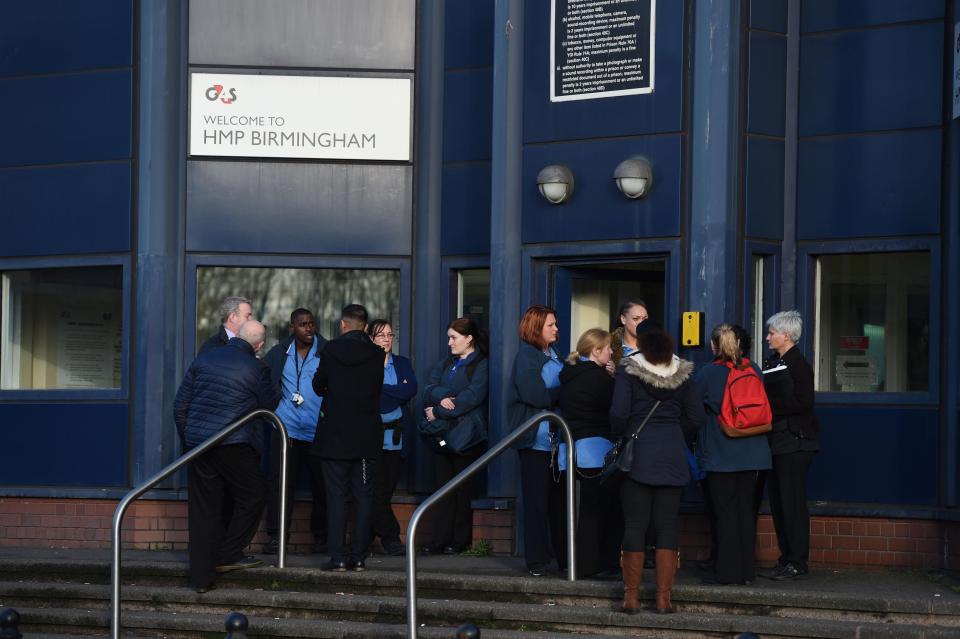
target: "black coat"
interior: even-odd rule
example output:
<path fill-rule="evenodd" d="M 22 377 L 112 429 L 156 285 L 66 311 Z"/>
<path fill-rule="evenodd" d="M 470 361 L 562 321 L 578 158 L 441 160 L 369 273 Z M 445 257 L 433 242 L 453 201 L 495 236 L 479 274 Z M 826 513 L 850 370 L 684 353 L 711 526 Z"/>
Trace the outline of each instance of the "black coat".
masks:
<path fill-rule="evenodd" d="M 271 382 L 269 368 L 256 358 L 252 345 L 239 338 L 233 338 L 223 347 L 200 353 L 188 369 L 174 401 L 174 416 L 179 435 L 186 448 L 196 447 L 230 423 L 256 409 L 274 410 L 280 399 L 279 389 Z M 263 422 L 256 421 L 228 437 L 221 445 L 244 443 L 249 444 L 259 451 L 261 447 Z"/>
<path fill-rule="evenodd" d="M 558 407 L 560 413 L 570 427 L 575 440 L 591 437 L 611 437 L 610 414 L 615 382 L 613 377 L 602 367 L 591 361 L 580 361 L 573 365 L 565 364 L 560 374 L 560 387 Z"/>
<path fill-rule="evenodd" d="M 692 440 L 703 418 L 701 402 L 691 382 L 693 364 L 684 360 L 675 359 L 671 365 L 663 367 L 651 366 L 637 357 L 627 357 L 616 371 L 614 394 L 610 415 L 613 434 L 618 437 L 632 434 L 648 415 L 658 399 L 661 402 L 639 435 L 633 448 L 633 465 L 628 477 L 640 483 L 659 486 L 685 486 L 690 478 L 685 449 L 688 441 Z"/>
<path fill-rule="evenodd" d="M 313 380 L 313 390 L 324 399 L 316 433 L 313 453 L 322 457 L 331 459 L 352 460 L 364 458 L 375 459 L 380 457 L 383 443 L 383 426 L 380 414 L 380 398 L 383 381 L 384 350 L 372 342 L 364 331 L 354 330 L 326 343 Z"/>
<path fill-rule="evenodd" d="M 198 355 L 207 351 L 224 346 L 229 342 L 229 338 L 223 325 L 221 325 L 216 333 L 210 336 L 201 346 L 198 352 Z"/>
<path fill-rule="evenodd" d="M 819 449 L 817 438 L 819 424 L 814 409 L 814 372 L 798 347 L 794 346 L 784 353 L 782 357 L 773 357 L 765 362 L 764 369 L 768 370 L 782 365 L 787 369 L 764 374 L 765 387 L 774 418 L 771 432 L 767 434 L 772 455 L 786 454 L 799 451 L 815 451 Z"/>

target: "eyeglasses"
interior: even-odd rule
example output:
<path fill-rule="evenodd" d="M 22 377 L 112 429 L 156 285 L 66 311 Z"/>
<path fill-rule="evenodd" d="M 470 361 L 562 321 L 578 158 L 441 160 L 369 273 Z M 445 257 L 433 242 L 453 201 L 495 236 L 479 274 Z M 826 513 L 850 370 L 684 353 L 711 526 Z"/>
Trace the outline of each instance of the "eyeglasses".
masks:
<path fill-rule="evenodd" d="M 397 334 L 393 333 L 382 333 L 382 332 L 375 335 L 374 334 L 374 339 L 378 338 L 391 339 L 391 340 L 395 338 Z"/>

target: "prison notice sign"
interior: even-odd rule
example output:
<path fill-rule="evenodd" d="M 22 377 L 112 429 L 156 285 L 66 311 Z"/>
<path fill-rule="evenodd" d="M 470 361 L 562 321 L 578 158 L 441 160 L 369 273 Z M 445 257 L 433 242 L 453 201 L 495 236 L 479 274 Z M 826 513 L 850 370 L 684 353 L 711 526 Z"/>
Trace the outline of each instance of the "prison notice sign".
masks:
<path fill-rule="evenodd" d="M 191 156 L 212 156 L 409 161 L 411 157 L 412 92 L 410 78 L 252 75 L 193 73 L 191 77 L 189 147 Z"/>
<path fill-rule="evenodd" d="M 654 89 L 655 0 L 551 0 L 550 101 L 556 102 L 652 93 Z"/>

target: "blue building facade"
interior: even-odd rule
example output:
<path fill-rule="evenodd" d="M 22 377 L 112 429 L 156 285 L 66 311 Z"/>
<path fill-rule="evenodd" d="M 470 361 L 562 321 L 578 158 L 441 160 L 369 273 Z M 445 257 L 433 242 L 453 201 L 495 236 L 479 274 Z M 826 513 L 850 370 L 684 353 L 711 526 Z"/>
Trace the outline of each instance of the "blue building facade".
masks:
<path fill-rule="evenodd" d="M 216 328 L 215 303 L 226 294 L 246 295 L 279 338 L 285 313 L 302 304 L 315 309 L 326 333 L 339 306 L 358 301 L 395 321 L 401 353 L 410 354 L 421 376 L 444 352 L 446 322 L 461 314 L 473 314 L 491 330 L 491 439 L 505 432 L 504 390 L 517 344 L 516 326 L 526 305 L 544 302 L 557 308 L 564 349 L 585 328 L 611 323 L 622 298 L 646 298 L 653 316 L 676 335 L 684 311 L 703 311 L 707 330 L 724 320 L 749 326 L 761 349 L 764 317 L 796 307 L 806 320 L 800 347 L 816 368 L 822 448 L 810 476 L 810 494 L 820 515 L 960 519 L 959 344 L 950 320 L 960 309 L 960 180 L 953 70 L 960 5 L 956 0 L 662 0 L 656 1 L 653 93 L 551 102 L 551 0 L 320 0 L 291 3 L 274 0 L 113 0 L 91 3 L 38 0 L 0 7 L 0 208 L 4 231 L 0 236 L 0 416 L 6 460 L 0 467 L 0 491 L 7 498 L 115 498 L 177 456 L 171 400 L 200 340 Z M 407 78 L 414 88 L 410 161 L 361 161 L 192 156 L 188 149 L 190 77 L 193 73 Z M 630 200 L 619 191 L 612 173 L 622 161 L 639 157 L 649 160 L 654 177 L 647 197 Z M 557 206 L 540 195 L 536 176 L 551 164 L 565 166 L 576 179 L 570 199 Z M 508 454 L 487 473 L 487 497 L 509 499 L 517 494 L 516 460 Z M 432 488 L 430 454 L 418 448 L 409 462 L 407 488 L 414 495 Z M 682 348 L 682 355 L 704 364 L 710 353 L 703 346 Z M 182 486 L 174 482 L 154 495 L 182 499 Z"/>

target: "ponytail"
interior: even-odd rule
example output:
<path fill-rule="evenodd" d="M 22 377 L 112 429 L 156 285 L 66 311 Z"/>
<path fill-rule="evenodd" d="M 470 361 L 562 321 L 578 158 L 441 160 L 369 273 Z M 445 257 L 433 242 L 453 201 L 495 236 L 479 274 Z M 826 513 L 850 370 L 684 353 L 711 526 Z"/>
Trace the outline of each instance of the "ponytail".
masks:
<path fill-rule="evenodd" d="M 723 323 L 714 328 L 711 337 L 711 341 L 717 352 L 717 359 L 724 363 L 729 362 L 737 368 L 741 370 L 747 366 L 743 361 L 743 354 L 740 340 L 731 324 Z"/>

